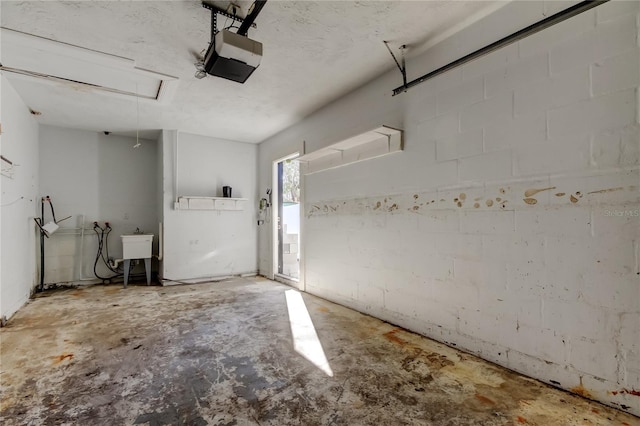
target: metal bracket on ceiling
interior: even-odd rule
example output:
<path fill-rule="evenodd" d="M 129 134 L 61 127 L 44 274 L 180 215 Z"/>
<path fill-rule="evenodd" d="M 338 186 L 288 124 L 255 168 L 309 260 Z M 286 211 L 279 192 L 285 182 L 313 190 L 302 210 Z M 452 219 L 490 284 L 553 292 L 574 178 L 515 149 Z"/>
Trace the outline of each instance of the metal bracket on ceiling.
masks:
<path fill-rule="evenodd" d="M 389 46 L 389 44 L 387 41 L 383 41 L 388 50 L 395 62 L 402 75 L 403 79 L 403 87 L 407 88 L 407 83 L 406 66 L 404 52 L 407 46 L 403 45 L 400 46 L 401 52 L 401 64 L 397 59 L 395 55 Z"/>
<path fill-rule="evenodd" d="M 242 24 L 246 19 L 239 17 L 234 14 L 231 14 L 208 1 L 202 1 L 202 7 L 203 7 L 211 11 L 211 43 L 215 44 L 215 36 L 217 32 L 217 15 L 220 15 L 238 22 Z M 256 23 L 251 23 L 251 28 L 257 28 Z"/>
<path fill-rule="evenodd" d="M 407 83 L 405 78 L 403 85 L 393 89 L 393 96 L 406 92 L 413 87 L 450 70 L 458 67 L 497 50 L 557 24 L 607 2 L 611 0 L 584 0 L 530 25 L 522 29 L 504 37 L 497 41 L 485 46 L 430 72 Z"/>

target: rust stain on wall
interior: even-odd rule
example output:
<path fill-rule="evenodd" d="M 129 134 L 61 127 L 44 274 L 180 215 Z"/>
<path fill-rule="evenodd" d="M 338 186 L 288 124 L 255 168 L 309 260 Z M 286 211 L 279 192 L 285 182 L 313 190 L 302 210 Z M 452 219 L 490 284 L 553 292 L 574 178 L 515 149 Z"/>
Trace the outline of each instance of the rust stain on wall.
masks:
<path fill-rule="evenodd" d="M 625 189 L 622 187 L 618 187 L 614 188 L 611 188 L 599 190 L 588 192 L 588 194 L 597 194 L 611 192 L 622 190 Z"/>
<path fill-rule="evenodd" d="M 486 204 L 489 208 L 490 207 L 493 205 L 493 200 L 491 199 L 487 200 L 486 199 Z"/>
<path fill-rule="evenodd" d="M 579 385 L 574 387 L 570 389 L 570 391 L 586 398 L 593 398 L 593 397 L 589 391 L 581 384 Z"/>
<path fill-rule="evenodd" d="M 535 188 L 527 189 L 524 194 L 527 198 L 532 196 L 540 192 L 556 189 L 555 185 L 554 187 L 550 187 L 538 189 Z"/>
<path fill-rule="evenodd" d="M 573 195 L 570 196 L 570 201 L 573 203 L 577 203 L 579 201 L 578 198 L 577 198 Z"/>
<path fill-rule="evenodd" d="M 564 196 L 567 194 L 563 192 L 559 192 L 555 194 L 555 196 L 560 197 Z"/>
<path fill-rule="evenodd" d="M 640 391 L 633 389 L 629 390 L 625 388 L 622 389 L 618 391 L 611 391 L 610 393 L 615 396 L 615 395 L 620 394 L 627 394 L 635 396 L 640 396 Z"/>
<path fill-rule="evenodd" d="M 524 198 L 523 201 L 528 204 L 531 205 L 533 205 L 537 203 L 537 199 L 533 198 Z"/>
<path fill-rule="evenodd" d="M 475 204 L 474 202 L 474 208 L 479 208 L 480 206 L 480 204 L 476 202 Z"/>

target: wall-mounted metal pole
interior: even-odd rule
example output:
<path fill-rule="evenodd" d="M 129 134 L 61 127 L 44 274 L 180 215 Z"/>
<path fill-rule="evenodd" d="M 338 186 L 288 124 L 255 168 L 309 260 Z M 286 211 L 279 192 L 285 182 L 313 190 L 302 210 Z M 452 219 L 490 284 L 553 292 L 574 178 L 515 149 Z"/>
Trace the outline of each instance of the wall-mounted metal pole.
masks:
<path fill-rule="evenodd" d="M 535 23 L 525 28 L 503 38 L 491 44 L 477 50 L 463 57 L 407 83 L 393 90 L 393 96 L 397 95 L 438 75 L 455 68 L 508 45 L 534 34 L 579 14 L 605 3 L 610 0 L 586 0 Z"/>

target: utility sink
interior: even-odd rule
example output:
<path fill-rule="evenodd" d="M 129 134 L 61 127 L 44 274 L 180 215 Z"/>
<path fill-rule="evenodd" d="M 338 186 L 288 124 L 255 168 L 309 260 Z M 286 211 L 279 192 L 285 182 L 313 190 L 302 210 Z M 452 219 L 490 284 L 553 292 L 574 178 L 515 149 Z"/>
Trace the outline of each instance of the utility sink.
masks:
<path fill-rule="evenodd" d="M 130 235 L 121 235 L 123 247 L 123 259 L 144 259 L 152 257 L 152 248 L 153 234 L 134 234 Z"/>

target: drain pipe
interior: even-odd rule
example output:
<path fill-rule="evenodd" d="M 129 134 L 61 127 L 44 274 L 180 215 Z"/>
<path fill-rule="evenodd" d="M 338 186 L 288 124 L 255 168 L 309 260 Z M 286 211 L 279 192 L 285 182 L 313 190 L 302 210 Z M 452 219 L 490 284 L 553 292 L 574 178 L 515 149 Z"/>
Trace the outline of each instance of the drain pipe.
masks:
<path fill-rule="evenodd" d="M 158 261 L 162 261 L 163 257 L 163 237 L 164 239 L 163 230 L 163 223 L 159 221 L 159 242 L 158 255 L 152 257 L 155 257 Z"/>

